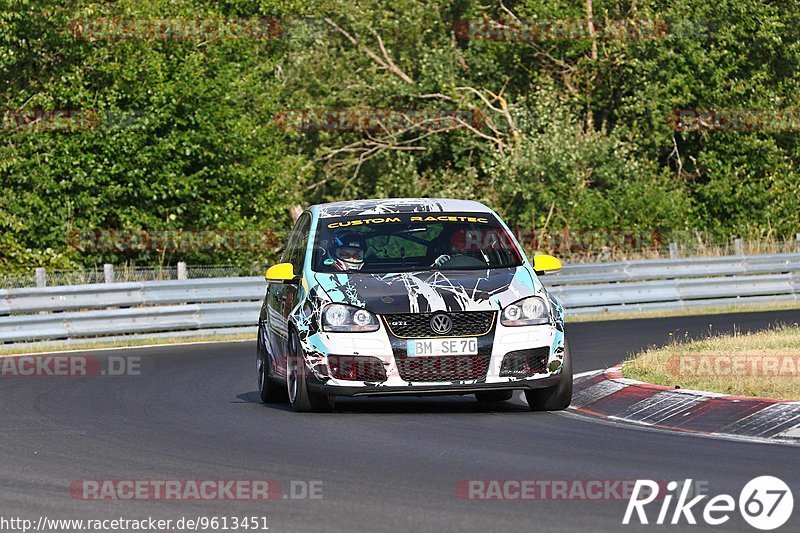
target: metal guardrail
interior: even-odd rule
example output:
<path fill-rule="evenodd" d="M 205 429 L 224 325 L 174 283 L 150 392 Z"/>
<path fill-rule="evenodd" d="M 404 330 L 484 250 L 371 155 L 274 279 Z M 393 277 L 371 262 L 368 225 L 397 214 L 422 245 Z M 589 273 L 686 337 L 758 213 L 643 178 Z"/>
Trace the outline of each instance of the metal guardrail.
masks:
<path fill-rule="evenodd" d="M 204 331 L 255 326 L 266 285 L 262 277 L 244 277 L 122 283 L 103 283 L 84 285 L 0 290 L 0 342 L 65 339 L 137 333 L 198 330 Z M 631 261 L 608 263 L 566 265 L 561 272 L 542 277 L 547 289 L 563 302 L 569 314 L 592 314 L 618 311 L 676 309 L 691 307 L 781 301 L 800 301 L 800 253 L 767 255 Z"/>
<path fill-rule="evenodd" d="M 239 277 L 249 275 L 256 275 L 264 271 L 266 267 L 239 267 L 231 265 L 188 265 L 184 262 L 179 262 L 174 266 L 161 266 L 151 267 L 105 264 L 100 268 L 96 267 L 79 270 L 48 270 L 40 266 L 29 273 L 7 274 L 0 274 L 0 289 L 79 285 L 99 283 L 134 282 L 200 279 L 227 277 Z"/>
<path fill-rule="evenodd" d="M 56 311 L 67 311 L 83 309 L 99 309 L 113 307 L 149 306 L 188 303 L 206 303 L 228 301 L 256 300 L 264 296 L 267 284 L 262 277 L 244 277 L 240 278 L 217 278 L 144 282 L 102 283 L 82 285 L 0 290 L 0 315 Z M 0 328 L 4 319 L 0 318 Z"/>
<path fill-rule="evenodd" d="M 564 303 L 568 314 L 580 315 L 627 311 L 670 310 L 697 307 L 770 302 L 800 301 L 800 253 L 742 256 L 703 257 L 680 259 L 666 259 L 568 265 L 561 271 L 542 278 L 549 291 Z"/>
<path fill-rule="evenodd" d="M 260 307 L 260 302 L 230 302 L 215 304 L 189 304 L 185 305 L 87 311 L 82 312 L 23 315 L 3 317 L 0 321 L 0 341 L 7 342 L 103 336 L 112 334 L 196 330 L 254 325 L 257 321 Z"/>
<path fill-rule="evenodd" d="M 562 271 L 549 275 L 544 279 L 548 285 L 561 285 L 680 278 L 784 273 L 800 271 L 800 253 L 739 256 L 702 257 L 679 259 L 661 259 L 566 265 Z"/>

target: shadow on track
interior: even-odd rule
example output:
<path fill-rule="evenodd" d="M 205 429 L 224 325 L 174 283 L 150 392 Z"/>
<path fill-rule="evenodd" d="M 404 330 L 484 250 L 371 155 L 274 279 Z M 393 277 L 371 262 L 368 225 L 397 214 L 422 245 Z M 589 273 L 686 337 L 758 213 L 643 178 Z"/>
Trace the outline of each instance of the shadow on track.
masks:
<path fill-rule="evenodd" d="M 420 414 L 424 413 L 435 414 L 460 414 L 493 413 L 503 414 L 514 413 L 524 413 L 532 415 L 527 405 L 515 399 L 503 402 L 491 403 L 481 403 L 477 401 L 471 395 L 459 396 L 394 397 L 353 398 L 337 397 L 334 414 Z M 257 390 L 237 395 L 237 403 L 252 403 L 261 405 L 266 408 L 282 411 L 291 411 L 289 403 L 262 404 Z"/>

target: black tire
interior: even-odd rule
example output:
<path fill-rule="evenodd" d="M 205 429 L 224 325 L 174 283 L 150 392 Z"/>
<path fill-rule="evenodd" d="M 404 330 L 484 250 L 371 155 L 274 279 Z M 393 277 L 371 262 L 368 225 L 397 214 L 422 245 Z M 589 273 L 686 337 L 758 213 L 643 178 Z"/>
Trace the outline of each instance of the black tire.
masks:
<path fill-rule="evenodd" d="M 511 399 L 514 391 L 508 390 L 501 390 L 499 391 L 481 391 L 474 394 L 477 401 L 483 403 L 490 403 L 506 401 Z"/>
<path fill-rule="evenodd" d="M 290 328 L 289 341 L 289 347 L 287 359 L 287 393 L 290 404 L 295 412 L 331 412 L 334 407 L 334 396 L 317 393 L 308 389 L 307 378 L 310 371 L 305 363 L 298 335 L 294 330 Z"/>
<path fill-rule="evenodd" d="M 560 381 L 555 385 L 550 387 L 525 391 L 526 399 L 532 411 L 556 411 L 566 409 L 572 401 L 573 377 L 571 361 L 571 357 L 568 344 L 565 339 L 563 366 Z"/>
<path fill-rule="evenodd" d="M 265 403 L 284 403 L 288 401 L 287 389 L 274 381 L 270 376 L 271 373 L 270 360 L 265 347 L 266 338 L 266 334 L 263 326 L 259 326 L 257 345 L 257 363 L 258 385 L 261 400 Z"/>

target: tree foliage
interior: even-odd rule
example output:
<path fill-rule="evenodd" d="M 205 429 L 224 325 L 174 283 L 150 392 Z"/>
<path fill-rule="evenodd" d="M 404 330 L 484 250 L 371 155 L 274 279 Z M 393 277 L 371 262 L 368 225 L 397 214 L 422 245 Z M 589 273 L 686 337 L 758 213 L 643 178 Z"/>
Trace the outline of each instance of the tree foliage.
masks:
<path fill-rule="evenodd" d="M 282 234 L 291 225 L 290 206 L 359 197 L 448 196 L 478 199 L 496 208 L 514 226 L 532 228 L 704 229 L 721 238 L 771 231 L 781 235 L 798 232 L 800 207 L 799 143 L 796 131 L 674 131 L 669 116 L 677 109 L 800 110 L 800 8 L 791 0 L 562 1 L 388 0 L 343 1 L 193 0 L 122 0 L 118 2 L 5 0 L 0 15 L 0 85 L 4 116 L 0 140 L 0 263 L 6 270 L 38 265 L 63 268 L 106 261 L 158 262 L 259 263 L 274 259 L 277 250 L 217 252 L 81 252 L 68 244 L 69 231 L 94 228 L 262 230 Z M 110 39 L 77 34 L 75 20 L 118 19 L 268 19 L 280 21 L 280 35 L 273 39 Z M 533 20 L 656 21 L 668 30 L 648 39 L 603 38 L 602 34 L 545 40 L 462 39 L 456 29 L 463 19 L 501 19 L 528 25 Z M 393 128 L 307 131 L 284 119 L 292 113 L 324 111 L 409 114 L 408 122 Z M 91 111 L 92 127 L 65 128 L 23 126 L 14 121 L 28 112 L 66 110 Z M 437 118 L 458 112 L 481 119 L 457 123 Z"/>

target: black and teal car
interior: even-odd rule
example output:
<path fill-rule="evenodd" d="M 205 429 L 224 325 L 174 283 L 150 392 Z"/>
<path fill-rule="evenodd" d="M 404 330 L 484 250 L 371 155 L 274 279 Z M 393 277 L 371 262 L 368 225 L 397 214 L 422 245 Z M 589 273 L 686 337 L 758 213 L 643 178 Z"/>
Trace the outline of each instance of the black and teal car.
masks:
<path fill-rule="evenodd" d="M 552 256 L 536 255 L 531 263 L 508 227 L 489 207 L 474 201 L 423 198 L 346 201 L 313 206 L 301 214 L 290 234 L 280 263 L 266 270 L 267 289 L 259 320 L 257 351 L 258 384 L 263 402 L 288 401 L 296 411 L 330 411 L 337 396 L 473 394 L 479 402 L 508 401 L 515 390 L 523 391 L 532 410 L 558 410 L 567 408 L 572 398 L 572 369 L 565 337 L 562 305 L 546 291 L 537 276 L 562 267 Z"/>

